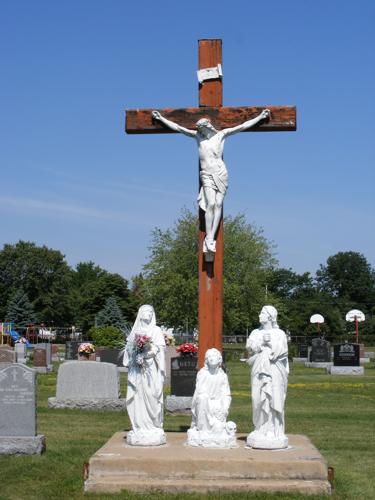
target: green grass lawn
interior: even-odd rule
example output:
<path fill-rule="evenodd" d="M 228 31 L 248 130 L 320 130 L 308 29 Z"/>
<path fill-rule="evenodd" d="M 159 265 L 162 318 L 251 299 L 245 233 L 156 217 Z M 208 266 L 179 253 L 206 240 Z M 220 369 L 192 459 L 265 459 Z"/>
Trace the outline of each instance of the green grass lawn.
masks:
<path fill-rule="evenodd" d="M 375 371 L 374 362 L 365 367 L 366 375 L 362 377 L 328 376 L 323 369 L 308 369 L 301 365 L 291 365 L 286 410 L 286 433 L 306 434 L 318 448 L 335 471 L 333 499 L 375 499 Z M 22 456 L 0 457 L 0 499 L 30 499 L 135 498 L 168 498 L 193 499 L 203 497 L 197 494 L 163 495 L 137 495 L 124 492 L 117 495 L 96 495 L 83 493 L 83 464 L 117 431 L 130 429 L 127 414 L 115 412 L 87 412 L 75 410 L 52 410 L 47 408 L 47 398 L 55 395 L 56 373 L 38 376 L 38 433 L 46 435 L 47 451 L 41 456 Z M 228 372 L 233 396 L 231 410 L 229 418 L 237 423 L 238 431 L 247 433 L 252 431 L 249 389 L 249 367 L 236 361 L 228 361 Z M 249 494 L 221 494 L 222 499 L 237 499 L 241 498 L 258 499 L 278 498 L 303 499 L 304 495 L 278 494 Z M 182 431 L 191 423 L 188 416 L 165 416 L 165 431 Z M 219 494 L 210 494 L 204 498 L 219 498 Z M 122 375 L 122 388 L 125 389 L 125 375 Z"/>

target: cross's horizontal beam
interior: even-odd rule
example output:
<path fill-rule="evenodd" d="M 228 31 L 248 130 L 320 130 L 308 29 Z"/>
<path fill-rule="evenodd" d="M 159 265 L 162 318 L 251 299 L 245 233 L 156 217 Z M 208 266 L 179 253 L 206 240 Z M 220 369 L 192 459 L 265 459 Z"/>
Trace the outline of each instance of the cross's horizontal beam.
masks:
<path fill-rule="evenodd" d="M 158 109 L 163 116 L 189 129 L 195 129 L 195 125 L 198 120 L 202 118 L 209 118 L 215 127 L 219 130 L 238 125 L 256 116 L 266 108 L 271 110 L 271 118 L 267 121 L 263 121 L 258 125 L 248 130 L 253 132 L 284 131 L 296 131 L 296 108 L 293 106 L 257 106 L 255 107 L 210 107 L 171 109 Z M 172 133 L 174 132 L 163 125 L 152 117 L 152 109 L 126 110 L 126 124 L 125 129 L 128 134 L 135 134 Z"/>

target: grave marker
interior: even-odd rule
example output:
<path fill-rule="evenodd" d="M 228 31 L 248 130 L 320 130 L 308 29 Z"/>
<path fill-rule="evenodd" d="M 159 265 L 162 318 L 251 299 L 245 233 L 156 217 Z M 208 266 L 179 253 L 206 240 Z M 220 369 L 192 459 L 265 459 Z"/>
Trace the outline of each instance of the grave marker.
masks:
<path fill-rule="evenodd" d="M 125 399 L 120 399 L 120 383 L 119 374 L 116 366 L 110 363 L 91 361 L 66 361 L 59 366 L 57 378 L 56 397 L 48 399 L 48 406 L 52 408 L 73 408 L 87 410 L 97 410 L 99 409 L 120 411 L 125 409 Z"/>
<path fill-rule="evenodd" d="M 0 370 L 0 454 L 41 454 L 45 447 L 45 439 L 42 435 L 37 436 L 36 402 L 36 371 L 23 365 L 14 363 Z"/>

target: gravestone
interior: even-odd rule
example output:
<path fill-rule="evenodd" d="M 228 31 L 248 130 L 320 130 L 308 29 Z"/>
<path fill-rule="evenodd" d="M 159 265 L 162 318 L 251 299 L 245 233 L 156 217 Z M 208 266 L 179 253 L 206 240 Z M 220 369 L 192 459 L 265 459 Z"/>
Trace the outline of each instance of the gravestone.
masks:
<path fill-rule="evenodd" d="M 37 347 L 34 347 L 33 358 L 33 365 L 37 372 L 46 374 L 48 372 L 47 361 L 47 354 L 46 349 L 41 348 Z"/>
<path fill-rule="evenodd" d="M 36 405 L 36 371 L 21 364 L 14 363 L 0 370 L 0 454 L 39 454 L 43 452 L 45 448 L 45 437 L 37 434 Z"/>
<path fill-rule="evenodd" d="M 68 341 L 70 342 L 66 342 L 66 357 L 65 355 L 66 360 L 76 360 L 77 358 L 79 345 L 83 342 L 77 341 Z"/>
<path fill-rule="evenodd" d="M 331 361 L 331 356 L 330 343 L 322 338 L 316 338 L 312 340 L 312 346 L 310 354 L 310 361 L 315 362 L 322 363 Z"/>
<path fill-rule="evenodd" d="M 332 375 L 364 375 L 364 368 L 360 366 L 360 345 L 352 343 L 346 343 L 342 344 L 334 345 L 334 366 L 331 366 L 327 371 Z"/>
<path fill-rule="evenodd" d="M 51 344 L 51 347 L 52 361 L 59 361 L 59 345 L 57 344 Z"/>
<path fill-rule="evenodd" d="M 306 344 L 299 344 L 298 347 L 298 357 L 303 358 L 308 358 L 308 345 Z"/>
<path fill-rule="evenodd" d="M 67 361 L 59 366 L 57 378 L 56 397 L 48 399 L 48 406 L 52 408 L 70 408 L 86 410 L 111 410 L 120 411 L 125 410 L 125 399 L 120 399 L 120 383 L 119 374 L 116 366 L 110 363 L 91 361 Z"/>
<path fill-rule="evenodd" d="M 354 344 L 344 343 L 345 344 L 334 345 L 334 366 L 360 366 L 360 347 L 358 344 Z"/>
<path fill-rule="evenodd" d="M 169 386 L 171 382 L 171 359 L 175 357 L 179 357 L 181 355 L 180 354 L 176 352 L 176 346 L 166 346 L 165 357 L 165 367 L 166 371 L 165 375 L 165 379 L 164 383 Z"/>
<path fill-rule="evenodd" d="M 166 399 L 166 410 L 171 413 L 186 413 L 190 415 L 192 399 L 194 393 L 197 373 L 197 357 L 183 356 L 179 357 L 171 358 L 171 388 L 170 395 Z"/>
<path fill-rule="evenodd" d="M 121 349 L 111 348 L 102 348 L 101 347 L 99 356 L 101 362 L 111 363 L 117 366 L 118 367 L 123 367 L 123 355 L 121 355 Z"/>
<path fill-rule="evenodd" d="M 197 357 L 186 357 L 182 356 L 180 357 L 171 358 L 171 395 L 188 397 L 192 397 L 194 393 L 197 373 Z"/>
<path fill-rule="evenodd" d="M 39 343 L 35 346 L 39 349 L 44 349 L 46 352 L 46 362 L 48 372 L 53 370 L 52 359 L 52 344 L 48 343 Z"/>
<path fill-rule="evenodd" d="M 17 363 L 27 364 L 26 363 L 26 344 L 20 343 L 16 343 L 15 346 L 16 357 Z"/>
<path fill-rule="evenodd" d="M 8 364 L 17 362 L 16 361 L 16 354 L 8 345 L 8 349 L 0 349 L 0 367 L 2 363 Z"/>
<path fill-rule="evenodd" d="M 322 338 L 313 338 L 312 341 L 312 346 L 309 350 L 309 361 L 305 361 L 305 366 L 311 368 L 325 368 L 329 367 L 333 365 L 331 358 L 331 350 L 329 342 Z"/>

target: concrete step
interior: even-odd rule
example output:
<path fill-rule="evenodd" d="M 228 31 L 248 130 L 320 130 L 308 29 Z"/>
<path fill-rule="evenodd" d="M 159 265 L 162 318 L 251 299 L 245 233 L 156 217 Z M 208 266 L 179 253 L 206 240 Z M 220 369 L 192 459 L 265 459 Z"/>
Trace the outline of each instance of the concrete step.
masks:
<path fill-rule="evenodd" d="M 151 492 L 175 493 L 184 492 L 190 492 L 205 493 L 214 492 L 218 493 L 222 492 L 247 492 L 251 491 L 256 492 L 296 492 L 308 495 L 329 495 L 331 491 L 330 483 L 326 480 L 316 480 L 268 479 L 224 479 L 220 480 L 216 479 L 207 480 L 191 479 L 160 479 L 154 478 L 141 481 L 139 477 L 133 476 L 122 478 L 118 476 L 107 476 L 98 478 L 90 478 L 85 483 L 85 491 L 99 493 L 114 493 L 126 490 L 142 493 Z"/>

